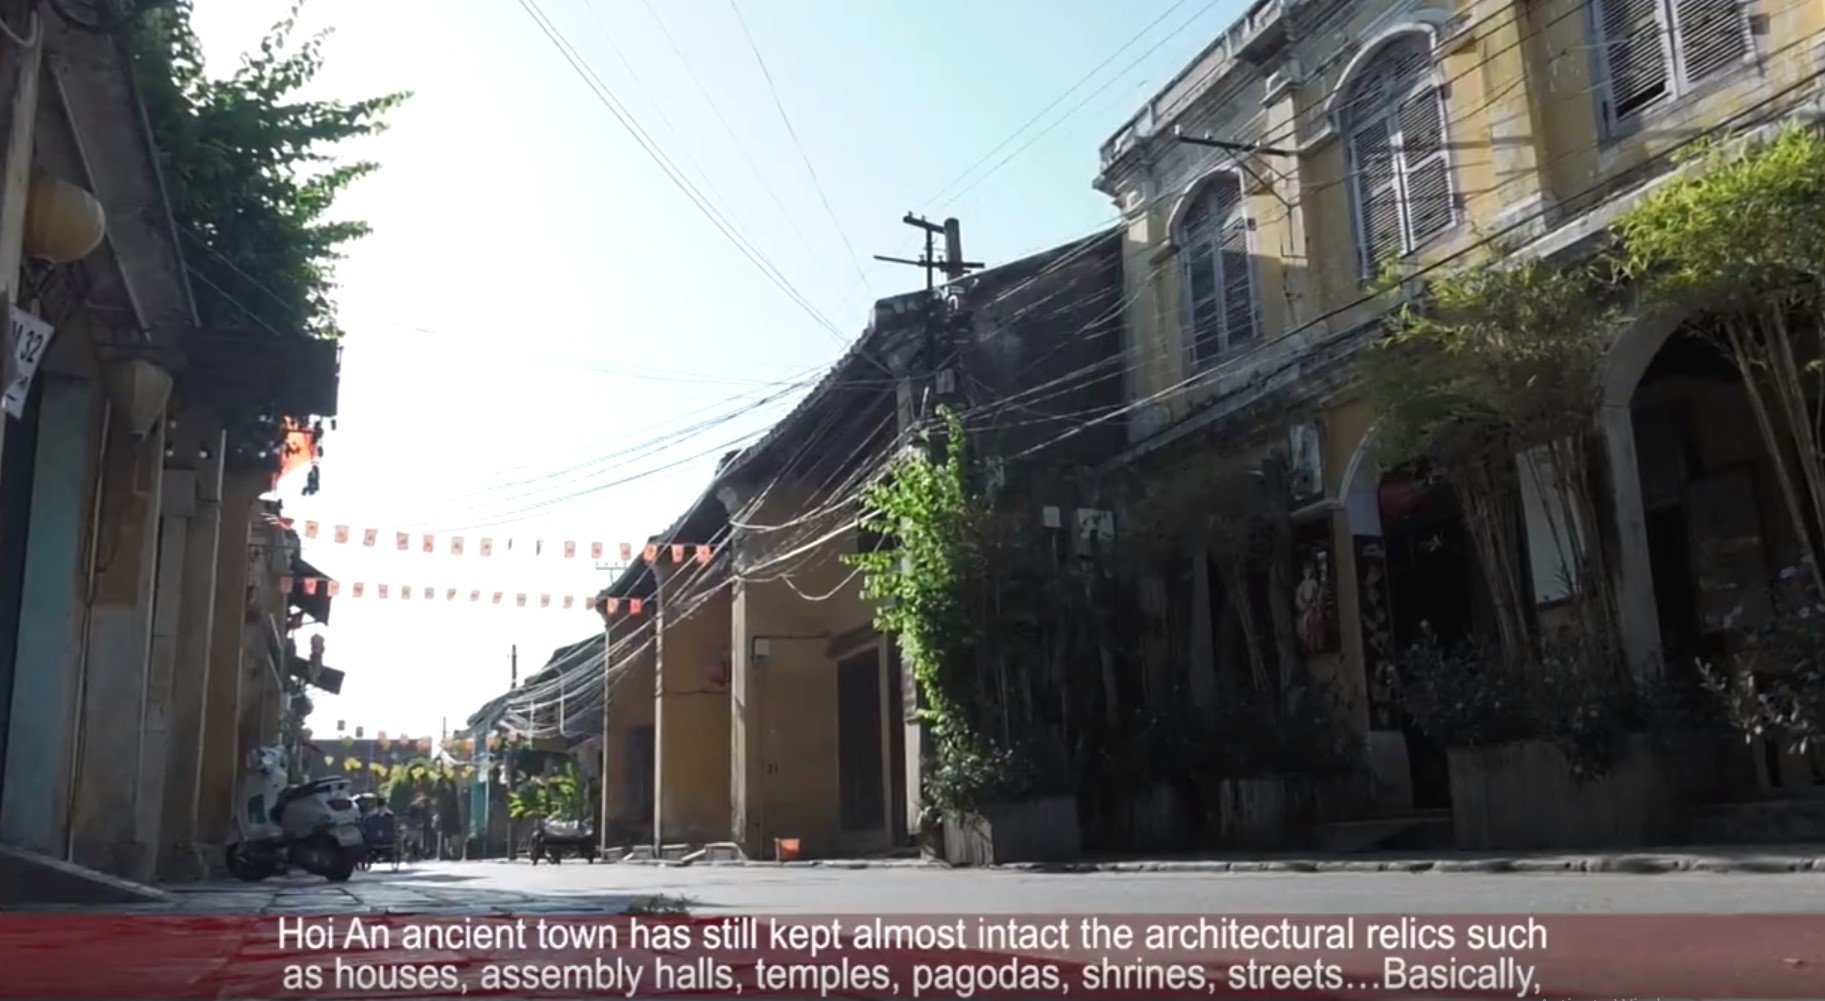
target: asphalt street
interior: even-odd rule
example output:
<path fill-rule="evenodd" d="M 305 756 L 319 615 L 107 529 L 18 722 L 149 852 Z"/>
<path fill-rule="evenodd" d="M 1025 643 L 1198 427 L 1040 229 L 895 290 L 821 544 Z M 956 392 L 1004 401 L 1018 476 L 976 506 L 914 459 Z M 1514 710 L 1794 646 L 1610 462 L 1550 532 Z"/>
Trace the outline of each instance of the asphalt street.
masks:
<path fill-rule="evenodd" d="M 360 873 L 340 887 L 303 875 L 250 884 L 227 881 L 170 888 L 177 907 L 191 911 L 467 910 L 618 911 L 653 901 L 682 902 L 691 913 L 844 914 L 881 913 L 1369 913 L 1825 913 L 1825 872 L 1761 873 L 1567 874 L 1418 872 L 1349 873 L 1123 872 L 1049 873 L 914 866 L 857 868 L 756 866 L 530 865 L 524 862 L 485 861 L 420 864 L 399 870 Z"/>

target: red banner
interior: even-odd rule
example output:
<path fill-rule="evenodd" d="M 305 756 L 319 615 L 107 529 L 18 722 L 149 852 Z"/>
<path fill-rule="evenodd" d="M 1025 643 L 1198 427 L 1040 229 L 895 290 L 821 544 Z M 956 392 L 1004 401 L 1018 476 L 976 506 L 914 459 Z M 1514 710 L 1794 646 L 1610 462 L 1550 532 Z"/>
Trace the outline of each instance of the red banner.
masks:
<path fill-rule="evenodd" d="M 476 915 L 92 916 L 0 915 L 0 997 L 184 999 L 455 997 L 572 998 L 603 994 L 625 997 L 1070 998 L 1813 998 L 1825 997 L 1825 916 L 1438 916 L 1014 915 L 822 917 L 719 916 L 714 918 Z"/>

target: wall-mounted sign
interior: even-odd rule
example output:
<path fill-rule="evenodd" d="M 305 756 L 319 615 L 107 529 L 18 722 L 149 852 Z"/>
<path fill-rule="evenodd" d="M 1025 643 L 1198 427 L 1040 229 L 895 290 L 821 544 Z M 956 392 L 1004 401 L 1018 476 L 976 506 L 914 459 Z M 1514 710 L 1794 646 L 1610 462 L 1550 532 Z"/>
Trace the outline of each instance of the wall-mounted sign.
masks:
<path fill-rule="evenodd" d="M 10 320 L 13 349 L 10 381 L 0 400 L 0 408 L 13 418 L 22 418 L 32 381 L 54 334 L 54 328 L 47 322 L 15 306 L 10 309 Z"/>
<path fill-rule="evenodd" d="M 1321 438 L 1318 427 L 1314 422 L 1292 426 L 1289 430 L 1288 447 L 1289 485 L 1294 502 L 1309 500 L 1322 494 L 1324 490 L 1324 468 Z"/>

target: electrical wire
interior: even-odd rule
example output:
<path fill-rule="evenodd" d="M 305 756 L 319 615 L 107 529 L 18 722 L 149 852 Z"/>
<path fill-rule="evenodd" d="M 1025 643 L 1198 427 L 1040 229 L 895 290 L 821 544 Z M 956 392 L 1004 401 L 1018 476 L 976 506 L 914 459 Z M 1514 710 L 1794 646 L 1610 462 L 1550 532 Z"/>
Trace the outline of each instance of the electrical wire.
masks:
<path fill-rule="evenodd" d="M 792 142 L 797 150 L 828 217 L 848 252 L 856 273 L 864 288 L 869 288 L 869 282 L 860 262 L 860 258 L 832 207 L 826 191 L 810 158 L 801 141 L 783 102 L 769 68 L 740 8 L 738 0 L 729 0 L 730 7 L 759 68 L 781 119 Z"/>

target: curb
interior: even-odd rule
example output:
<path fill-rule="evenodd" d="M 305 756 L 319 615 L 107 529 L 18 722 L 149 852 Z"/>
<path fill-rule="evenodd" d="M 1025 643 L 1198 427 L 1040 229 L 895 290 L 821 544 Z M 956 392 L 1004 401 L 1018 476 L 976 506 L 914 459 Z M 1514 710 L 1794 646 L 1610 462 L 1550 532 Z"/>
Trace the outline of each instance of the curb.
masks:
<path fill-rule="evenodd" d="M 1319 860 L 1218 860 L 1175 862 L 1082 863 L 1078 864 L 1012 863 L 984 868 L 1018 872 L 1053 873 L 1189 873 L 1212 874 L 1284 873 L 1333 873 L 1550 874 L 1570 873 L 1652 875 L 1675 873 L 1738 874 L 1787 874 L 1805 872 L 1825 872 L 1825 856 L 1765 856 L 1734 858 L 1699 856 L 1624 855 L 1618 856 L 1567 856 L 1563 857 Z"/>
<path fill-rule="evenodd" d="M 1697 856 L 1624 855 L 1413 859 L 1255 859 L 1093 863 L 1007 863 L 985 866 L 953 866 L 938 860 L 843 860 L 782 862 L 725 860 L 696 862 L 694 867 L 853 870 L 908 869 L 974 870 L 1052 874 L 1337 874 L 1341 873 L 1560 874 L 1656 875 L 1674 873 L 1741 874 L 1785 874 L 1825 871 L 1825 856 L 1765 856 L 1736 858 Z M 676 861 L 643 859 L 612 864 L 680 868 L 687 867 Z"/>

